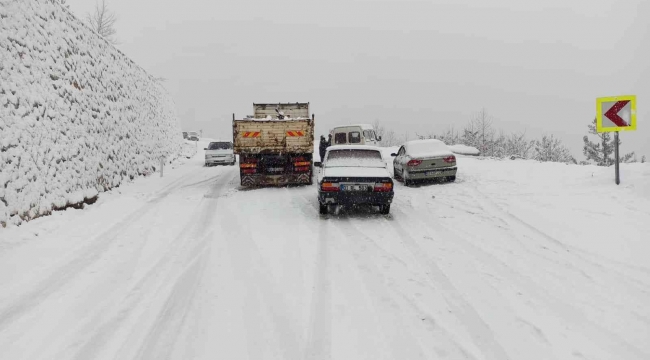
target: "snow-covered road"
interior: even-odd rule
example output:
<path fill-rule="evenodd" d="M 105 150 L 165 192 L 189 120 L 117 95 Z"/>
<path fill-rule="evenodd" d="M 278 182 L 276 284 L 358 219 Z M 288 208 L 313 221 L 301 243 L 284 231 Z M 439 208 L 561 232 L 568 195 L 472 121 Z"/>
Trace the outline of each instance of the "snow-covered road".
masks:
<path fill-rule="evenodd" d="M 165 169 L 165 177 L 151 176 L 110 192 L 85 210 L 70 210 L 0 231 L 0 359 L 514 359 L 650 359 L 650 277 L 648 229 L 650 222 L 650 168 L 645 163 L 623 168 L 623 185 L 615 187 L 609 169 L 518 161 L 501 161 L 460 158 L 458 182 L 407 188 L 398 183 L 390 216 L 362 210 L 329 217 L 318 214 L 315 186 L 240 190 L 237 166 L 203 168 L 202 150 L 193 159 L 175 169 Z"/>

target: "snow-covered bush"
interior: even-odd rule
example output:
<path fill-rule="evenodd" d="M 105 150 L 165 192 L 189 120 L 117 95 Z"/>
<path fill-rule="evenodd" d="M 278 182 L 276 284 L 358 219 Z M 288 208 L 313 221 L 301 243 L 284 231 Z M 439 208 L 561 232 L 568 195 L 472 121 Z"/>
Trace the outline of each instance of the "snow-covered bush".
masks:
<path fill-rule="evenodd" d="M 49 213 L 53 210 L 93 199 L 98 193 L 119 185 L 126 180 L 154 171 L 162 156 L 170 160 L 179 154 L 182 138 L 173 103 L 164 88 L 141 68 L 58 4 L 47 0 L 0 0 L 0 224 L 17 223 Z"/>

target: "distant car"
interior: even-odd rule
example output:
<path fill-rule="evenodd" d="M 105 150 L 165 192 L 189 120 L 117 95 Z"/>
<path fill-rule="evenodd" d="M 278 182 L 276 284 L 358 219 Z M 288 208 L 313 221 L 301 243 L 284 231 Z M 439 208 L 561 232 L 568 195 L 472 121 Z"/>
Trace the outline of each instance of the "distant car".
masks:
<path fill-rule="evenodd" d="M 330 130 L 330 134 L 332 137 L 332 145 L 378 145 L 381 140 L 381 136 L 377 136 L 372 125 L 366 124 L 355 124 L 353 125 L 346 125 L 334 127 Z"/>
<path fill-rule="evenodd" d="M 456 179 L 457 170 L 456 157 L 443 141 L 435 139 L 427 139 L 425 140 L 415 140 L 406 142 L 397 152 L 390 155 L 395 157 L 393 162 L 395 179 L 402 179 L 407 186 L 417 180 L 438 179 L 445 179 L 452 182 Z"/>
<path fill-rule="evenodd" d="M 319 177 L 318 197 L 320 214 L 328 214 L 330 206 L 353 206 L 363 204 L 378 206 L 380 213 L 385 214 L 389 213 L 394 194 L 393 189 L 393 182 L 379 148 L 374 146 L 352 145 L 337 145 L 328 147 Z"/>
<path fill-rule="evenodd" d="M 196 132 L 188 132 L 188 140 L 193 141 L 199 141 L 199 134 Z"/>
<path fill-rule="evenodd" d="M 226 141 L 217 141 L 215 142 L 210 142 L 207 148 L 205 148 L 205 166 L 220 165 L 218 164 L 227 165 L 235 165 L 236 161 L 235 155 L 233 151 L 233 146 L 232 142 Z"/>
<path fill-rule="evenodd" d="M 188 139 L 188 133 L 186 132 L 182 132 L 183 136 L 184 139 Z"/>

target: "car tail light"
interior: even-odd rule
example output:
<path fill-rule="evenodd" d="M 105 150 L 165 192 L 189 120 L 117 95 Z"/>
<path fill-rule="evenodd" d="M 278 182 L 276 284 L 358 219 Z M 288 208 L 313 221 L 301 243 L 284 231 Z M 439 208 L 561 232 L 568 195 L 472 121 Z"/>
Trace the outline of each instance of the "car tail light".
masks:
<path fill-rule="evenodd" d="M 336 192 L 340 190 L 339 184 L 338 183 L 328 182 L 323 182 L 321 185 L 321 190 L 323 191 L 327 191 Z"/>
<path fill-rule="evenodd" d="M 242 169 L 242 173 L 245 174 L 255 174 L 257 171 L 258 170 L 253 168 L 251 169 Z"/>
<path fill-rule="evenodd" d="M 304 166 L 300 167 L 295 167 L 295 171 L 298 172 L 306 172 L 310 170 L 310 167 L 308 166 Z"/>
<path fill-rule="evenodd" d="M 257 166 L 257 164 L 255 163 L 241 163 L 240 166 L 240 168 L 244 169 L 245 168 L 256 168 Z"/>
<path fill-rule="evenodd" d="M 377 192 L 388 192 L 392 191 L 393 187 L 393 184 L 389 182 L 385 182 L 387 183 L 376 183 L 374 186 L 374 191 Z"/>
<path fill-rule="evenodd" d="M 456 159 L 454 155 L 453 155 L 446 157 L 442 160 L 447 163 L 451 163 L 456 162 Z"/>
<path fill-rule="evenodd" d="M 417 166 L 421 164 L 422 162 L 422 160 L 414 159 L 412 160 L 410 160 L 407 164 L 407 166 Z"/>

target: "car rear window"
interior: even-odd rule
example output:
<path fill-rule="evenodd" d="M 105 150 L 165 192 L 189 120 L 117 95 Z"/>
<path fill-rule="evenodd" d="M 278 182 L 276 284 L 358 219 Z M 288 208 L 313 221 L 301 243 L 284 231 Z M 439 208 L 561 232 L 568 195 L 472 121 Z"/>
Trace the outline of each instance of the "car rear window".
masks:
<path fill-rule="evenodd" d="M 349 143 L 353 144 L 356 143 L 360 143 L 361 141 L 361 139 L 360 132 L 349 132 Z"/>
<path fill-rule="evenodd" d="M 337 144 L 346 144 L 347 142 L 346 133 L 336 133 L 334 137 L 334 143 Z"/>
<path fill-rule="evenodd" d="M 208 149 L 211 150 L 231 149 L 232 149 L 232 143 L 228 142 L 212 142 L 211 144 L 210 142 Z"/>
<path fill-rule="evenodd" d="M 325 166 L 328 167 L 384 167 L 385 165 L 380 152 L 376 150 L 354 149 L 342 149 L 338 150 L 330 150 L 328 153 Z"/>

